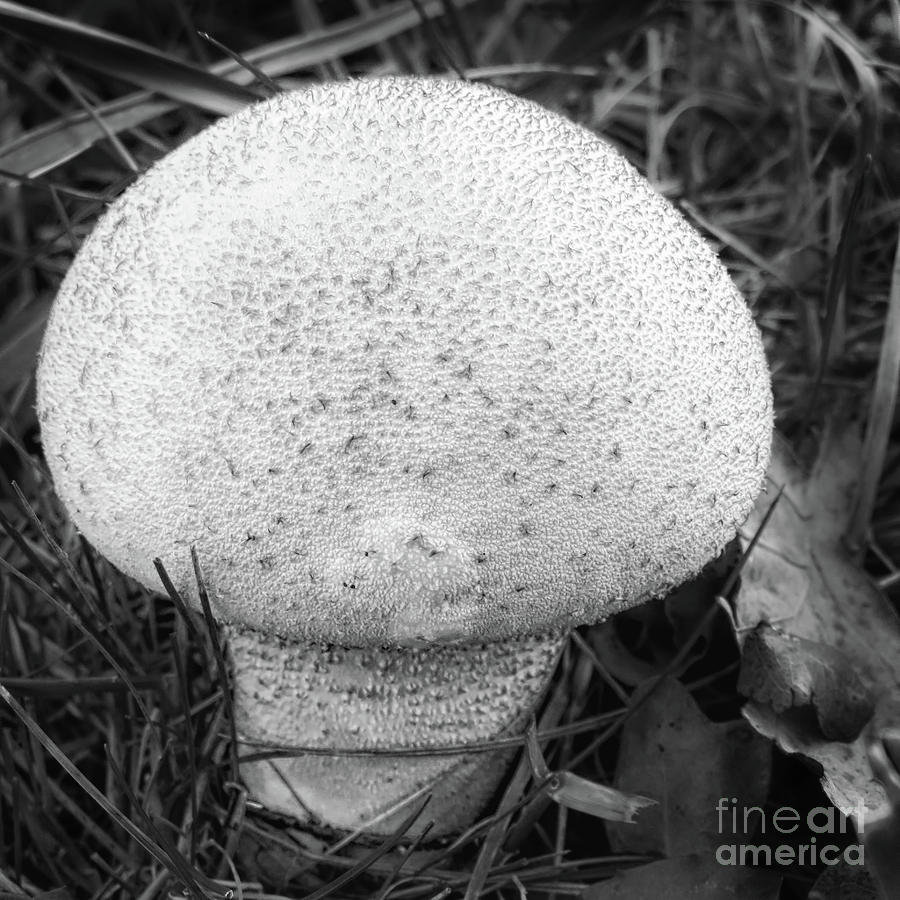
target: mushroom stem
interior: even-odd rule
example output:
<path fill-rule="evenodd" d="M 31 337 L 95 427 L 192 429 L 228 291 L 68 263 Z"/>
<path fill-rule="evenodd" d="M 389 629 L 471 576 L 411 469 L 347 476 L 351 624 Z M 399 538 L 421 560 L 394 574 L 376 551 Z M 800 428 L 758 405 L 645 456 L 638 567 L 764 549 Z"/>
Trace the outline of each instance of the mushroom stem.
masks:
<path fill-rule="evenodd" d="M 549 683 L 566 638 L 559 635 L 525 637 L 502 642 L 428 647 L 351 649 L 300 644 L 232 625 L 225 626 L 233 668 L 237 727 L 241 738 L 254 744 L 346 750 L 416 750 L 479 742 L 521 733 Z M 450 834 L 470 825 L 490 799 L 504 775 L 515 748 L 492 751 L 431 755 L 303 755 L 245 762 L 240 773 L 252 796 L 271 810 L 294 816 L 304 823 L 345 830 L 364 828 L 370 834 L 391 834 L 413 809 L 413 803 L 430 791 L 432 800 L 408 834 L 417 836 L 431 822 L 430 838 Z"/>

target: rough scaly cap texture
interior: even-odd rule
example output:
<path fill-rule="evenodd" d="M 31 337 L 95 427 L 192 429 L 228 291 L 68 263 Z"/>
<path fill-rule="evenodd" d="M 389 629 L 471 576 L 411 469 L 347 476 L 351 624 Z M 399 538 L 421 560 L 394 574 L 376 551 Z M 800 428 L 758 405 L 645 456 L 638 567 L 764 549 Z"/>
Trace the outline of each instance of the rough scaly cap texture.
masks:
<path fill-rule="evenodd" d="M 180 591 L 194 592 L 188 548 L 195 543 L 220 617 L 295 639 L 362 645 L 495 638 L 598 620 L 693 575 L 732 537 L 762 484 L 773 426 L 770 387 L 761 342 L 744 302 L 704 240 L 614 150 L 587 130 L 530 102 L 478 84 L 416 78 L 339 82 L 276 97 L 213 125 L 161 160 L 113 205 L 81 249 L 59 293 L 46 332 L 38 378 L 38 403 L 45 450 L 56 487 L 79 528 L 118 568 L 157 588 L 152 559 L 159 555 Z"/>

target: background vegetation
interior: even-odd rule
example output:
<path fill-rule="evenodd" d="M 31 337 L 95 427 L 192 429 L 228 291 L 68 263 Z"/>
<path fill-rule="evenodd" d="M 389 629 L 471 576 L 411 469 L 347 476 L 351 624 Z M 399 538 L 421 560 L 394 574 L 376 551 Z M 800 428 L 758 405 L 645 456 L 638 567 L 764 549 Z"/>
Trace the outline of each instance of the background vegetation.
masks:
<path fill-rule="evenodd" d="M 238 784 L 228 726 L 228 686 L 218 676 L 207 622 L 120 576 L 77 536 L 57 502 L 41 458 L 34 409 L 34 362 L 46 313 L 70 260 L 106 204 L 156 159 L 209 122 L 271 91 L 317 80 L 372 74 L 449 72 L 493 83 L 562 111 L 611 140 L 718 248 L 756 316 L 770 359 L 780 429 L 800 451 L 814 444 L 836 408 L 871 411 L 857 510 L 846 537 L 888 598 L 900 592 L 900 449 L 893 439 L 898 303 L 892 292 L 900 170 L 898 99 L 900 5 L 894 0 L 858 0 L 827 5 L 763 0 L 556 2 L 552 0 L 259 0 L 83 0 L 29 5 L 56 18 L 26 15 L 12 4 L 0 3 L 0 687 L 0 895 L 19 897 L 290 897 L 601 896 L 614 872 L 648 863 L 655 851 L 617 852 L 598 820 L 558 803 L 530 779 L 526 762 L 506 799 L 514 814 L 484 822 L 452 847 L 403 849 L 402 836 L 378 846 L 305 834 L 255 806 Z M 666 602 L 573 638 L 539 727 L 552 768 L 604 783 L 616 772 L 620 734 L 637 706 L 629 673 L 678 676 L 712 723 L 739 717 L 738 654 L 725 613 L 715 610 L 732 556 L 687 590 L 681 614 Z M 812 770 L 778 753 L 766 786 L 768 807 L 827 805 Z M 744 896 L 840 896 L 807 864 L 741 887 Z M 598 661 L 617 642 L 615 675 Z M 856 897 L 875 890 L 862 873 L 844 873 L 859 879 Z M 634 885 L 620 896 L 661 896 L 658 883 L 642 895 Z M 83 25 L 129 39 L 119 45 Z M 702 781 L 708 760 L 694 763 Z"/>

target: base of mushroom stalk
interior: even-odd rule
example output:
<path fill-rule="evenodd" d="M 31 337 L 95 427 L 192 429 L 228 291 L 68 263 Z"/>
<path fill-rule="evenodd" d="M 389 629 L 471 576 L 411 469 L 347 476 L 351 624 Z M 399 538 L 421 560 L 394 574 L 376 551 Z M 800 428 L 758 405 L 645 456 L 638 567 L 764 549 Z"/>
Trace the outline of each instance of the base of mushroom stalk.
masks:
<path fill-rule="evenodd" d="M 297 644 L 233 625 L 225 627 L 234 675 L 234 703 L 239 737 L 247 743 L 244 754 L 265 745 L 351 750 L 422 749 L 479 742 L 522 733 L 547 687 L 565 642 L 564 635 L 529 636 L 501 642 L 416 648 L 354 649 Z M 418 837 L 430 821 L 429 839 L 459 833 L 478 818 L 500 784 L 515 753 L 515 747 L 501 750 L 441 755 L 304 755 L 243 762 L 240 774 L 252 797 L 270 810 L 295 817 L 305 824 L 344 831 L 361 830 L 373 835 L 392 834 L 430 791 L 432 799 L 407 834 Z"/>

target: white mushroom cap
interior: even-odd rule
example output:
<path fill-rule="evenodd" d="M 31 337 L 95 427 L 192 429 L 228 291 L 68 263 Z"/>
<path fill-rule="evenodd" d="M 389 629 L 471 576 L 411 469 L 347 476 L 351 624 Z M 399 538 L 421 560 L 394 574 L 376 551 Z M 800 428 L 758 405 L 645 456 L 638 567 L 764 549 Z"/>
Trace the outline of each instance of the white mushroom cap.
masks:
<path fill-rule="evenodd" d="M 539 106 L 483 85 L 418 77 L 340 82 L 282 95 L 218 122 L 161 160 L 114 204 L 81 249 L 59 293 L 46 332 L 38 378 L 38 403 L 44 446 L 58 492 L 81 531 L 120 569 L 157 588 L 152 559 L 160 556 L 180 591 L 194 591 L 188 548 L 196 544 L 217 613 L 224 619 L 290 638 L 358 646 L 504 637 L 598 620 L 680 582 L 700 569 L 734 534 L 762 484 L 772 429 L 771 391 L 761 341 L 746 306 L 709 247 L 618 153 L 587 130 Z"/>

